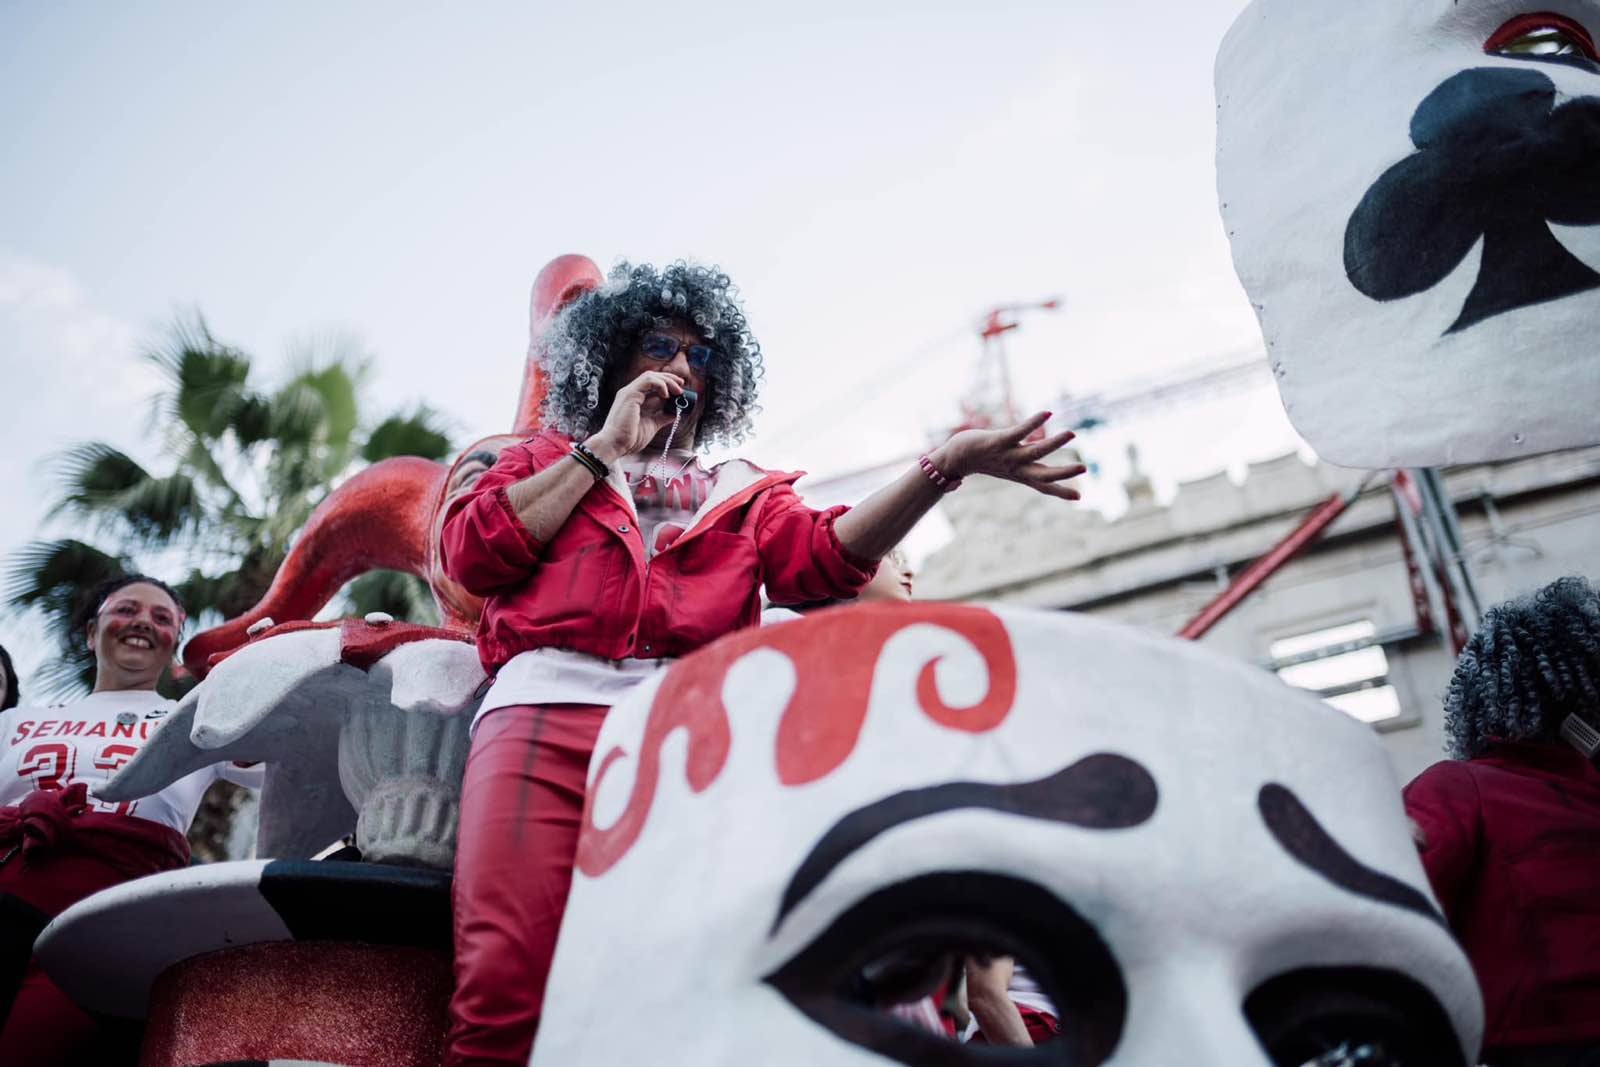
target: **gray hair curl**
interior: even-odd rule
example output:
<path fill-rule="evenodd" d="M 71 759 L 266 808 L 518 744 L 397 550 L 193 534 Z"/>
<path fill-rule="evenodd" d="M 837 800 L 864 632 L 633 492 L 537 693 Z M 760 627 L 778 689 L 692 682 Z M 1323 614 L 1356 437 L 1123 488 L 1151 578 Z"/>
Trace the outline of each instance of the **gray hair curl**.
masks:
<path fill-rule="evenodd" d="M 737 444 L 748 434 L 764 369 L 760 345 L 749 329 L 735 286 L 721 269 L 677 261 L 663 268 L 621 261 L 611 270 L 604 285 L 577 298 L 552 320 L 537 356 L 549 382 L 542 408 L 543 425 L 579 439 L 597 430 L 606 416 L 617 373 L 624 367 L 642 333 L 678 322 L 689 324 L 721 354 L 707 373 L 710 394 L 700 419 L 696 445 Z"/>
<path fill-rule="evenodd" d="M 1460 656 L 1444 702 L 1445 728 L 1455 758 L 1470 758 L 1483 754 L 1497 741 L 1554 741 L 1567 714 L 1580 713 L 1591 719 L 1600 706 L 1600 594 L 1582 577 L 1565 577 L 1529 594 L 1492 607 Z"/>

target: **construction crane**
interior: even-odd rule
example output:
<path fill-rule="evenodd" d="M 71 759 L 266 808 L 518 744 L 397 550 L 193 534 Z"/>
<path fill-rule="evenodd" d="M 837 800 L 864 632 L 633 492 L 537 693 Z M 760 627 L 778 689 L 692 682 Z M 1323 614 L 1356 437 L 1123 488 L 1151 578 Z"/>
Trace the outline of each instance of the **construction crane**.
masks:
<path fill-rule="evenodd" d="M 1268 384 L 1270 377 L 1268 361 L 1260 349 L 1245 349 L 1181 367 L 1159 379 L 1140 381 L 1085 395 L 1063 394 L 1054 409 L 1058 420 L 1064 425 L 1079 430 L 1095 429 L 1115 420 L 1133 417 L 1176 404 L 1189 404 Z"/>
<path fill-rule="evenodd" d="M 1119 419 L 1134 417 L 1170 407 L 1195 403 L 1270 383 L 1270 372 L 1265 355 L 1258 350 L 1241 350 L 1206 360 L 1184 364 L 1171 374 L 1155 379 L 1148 379 L 1081 396 L 1063 395 L 1055 406 L 1051 428 L 1096 429 Z M 986 345 L 979 363 L 979 381 L 961 403 L 962 420 L 954 429 L 994 426 L 999 412 L 1015 422 L 1015 405 L 1010 393 L 1006 358 L 998 338 L 1018 328 L 1017 313 L 1037 309 L 1055 310 L 1062 302 L 1058 299 L 1038 303 L 997 307 L 979 321 L 978 333 Z M 897 456 L 868 466 L 808 479 L 808 491 L 827 493 L 846 490 L 863 495 L 862 485 L 874 489 L 916 456 Z M 985 397 L 986 376 L 999 378 L 1000 397 Z"/>
<path fill-rule="evenodd" d="M 962 405 L 965 425 L 993 425 L 997 418 L 1001 425 L 1013 424 L 1017 419 L 1008 358 L 1004 343 L 1004 335 L 1021 327 L 1021 315 L 1027 312 L 1060 310 L 1064 303 L 1063 297 L 1053 297 L 1041 301 L 994 306 L 979 322 L 978 333 L 983 348 L 978 367 L 978 378 L 972 392 Z"/>

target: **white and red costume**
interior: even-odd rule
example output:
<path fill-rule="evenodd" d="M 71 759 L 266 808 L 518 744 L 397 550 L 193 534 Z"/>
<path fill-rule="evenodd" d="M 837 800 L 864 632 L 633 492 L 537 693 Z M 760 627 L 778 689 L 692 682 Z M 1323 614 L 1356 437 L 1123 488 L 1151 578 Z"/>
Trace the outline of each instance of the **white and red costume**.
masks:
<path fill-rule="evenodd" d="M 98 692 L 71 704 L 46 707 L 21 706 L 0 713 L 0 904 L 7 930 L 0 968 L 0 1009 L 13 1008 L 0 1035 L 0 1047 L 17 1062 L 48 1063 L 66 1056 L 91 1023 L 45 976 L 31 960 L 31 938 L 55 915 L 93 892 L 137 877 L 183 866 L 190 860 L 185 833 L 207 788 L 220 777 L 258 788 L 263 771 L 220 764 L 192 773 L 150 797 L 118 803 L 98 800 L 92 793 L 138 752 L 174 707 L 172 702 L 151 690 Z"/>
<path fill-rule="evenodd" d="M 706 473 L 687 460 L 663 464 L 663 487 L 640 462 L 618 464 L 606 482 L 594 486 L 548 544 L 533 537 L 510 504 L 507 487 L 568 458 L 571 438 L 546 431 L 502 451 L 498 464 L 447 512 L 440 541 L 446 573 L 469 592 L 485 598 L 477 642 L 483 665 L 497 679 L 483 701 L 463 782 L 454 897 L 457 987 L 452 1003 L 448 1064 L 525 1063 L 539 1021 L 546 978 L 565 904 L 581 822 L 590 757 L 606 711 L 667 662 L 760 619 L 760 589 L 782 603 L 852 596 L 871 579 L 875 565 L 846 551 L 833 531 L 834 520 L 846 509 L 812 510 L 792 490 L 799 475 L 769 472 L 737 459 Z"/>

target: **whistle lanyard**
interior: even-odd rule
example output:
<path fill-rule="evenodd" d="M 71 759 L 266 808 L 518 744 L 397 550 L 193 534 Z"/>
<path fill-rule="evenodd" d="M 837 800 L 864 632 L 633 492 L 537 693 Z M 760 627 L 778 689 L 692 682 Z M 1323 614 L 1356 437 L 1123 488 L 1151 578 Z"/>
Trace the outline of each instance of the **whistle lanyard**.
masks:
<path fill-rule="evenodd" d="M 672 442 L 680 425 L 683 409 L 675 407 L 674 417 L 661 454 L 645 473 L 645 477 L 655 477 L 663 489 L 677 479 L 697 460 L 692 454 L 687 462 L 668 478 L 663 481 L 658 476 L 658 472 L 665 467 Z"/>

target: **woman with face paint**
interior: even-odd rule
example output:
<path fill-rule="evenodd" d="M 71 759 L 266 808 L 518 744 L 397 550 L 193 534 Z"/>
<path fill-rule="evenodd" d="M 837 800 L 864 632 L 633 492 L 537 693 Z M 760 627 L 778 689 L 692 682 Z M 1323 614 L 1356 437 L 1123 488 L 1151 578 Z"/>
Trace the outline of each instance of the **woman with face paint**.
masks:
<path fill-rule="evenodd" d="M 1404 797 L 1431 884 L 1480 981 L 1485 1003 L 1484 1061 L 1494 1067 L 1600 1066 L 1600 768 L 1600 594 L 1583 578 L 1570 577 L 1490 609 L 1460 657 L 1445 700 L 1446 728 L 1455 760 L 1431 766 L 1405 788 Z"/>
<path fill-rule="evenodd" d="M 543 432 L 502 452 L 496 465 L 446 511 L 441 542 L 444 570 L 453 581 L 485 601 L 477 638 L 483 665 L 495 679 L 480 708 L 463 785 L 454 895 L 456 987 L 446 1067 L 528 1062 L 576 851 L 589 759 L 607 708 L 670 661 L 759 619 L 761 590 L 778 605 L 852 598 L 869 582 L 882 558 L 965 475 L 990 474 L 1066 500 L 1079 495 L 1063 483 L 1084 469 L 1043 464 L 1071 435 L 1041 436 L 1047 412 L 1002 430 L 958 432 L 886 488 L 853 508 L 810 509 L 791 488 L 799 474 L 768 471 L 738 458 L 707 470 L 696 451 L 714 443 L 737 444 L 750 428 L 763 357 L 728 277 L 715 269 L 676 263 L 664 269 L 623 263 L 602 286 L 577 297 L 549 323 L 538 355 L 548 386 L 542 405 Z"/>
<path fill-rule="evenodd" d="M 173 707 L 155 688 L 174 657 L 185 616 L 174 592 L 157 579 L 135 575 L 110 581 L 97 590 L 82 630 L 96 660 L 94 692 L 74 703 L 46 707 L 20 706 L 0 712 L 0 1013 L 10 1009 L 0 1033 L 0 1061 L 40 1067 L 78 1062 L 95 1033 L 95 1024 L 54 986 L 31 958 L 32 940 L 55 915 L 92 893 L 130 879 L 187 865 L 190 855 L 185 833 L 207 788 L 220 776 L 257 788 L 263 772 L 223 765 L 193 773 L 149 798 L 115 804 L 98 801 L 92 792 L 135 754 Z"/>

